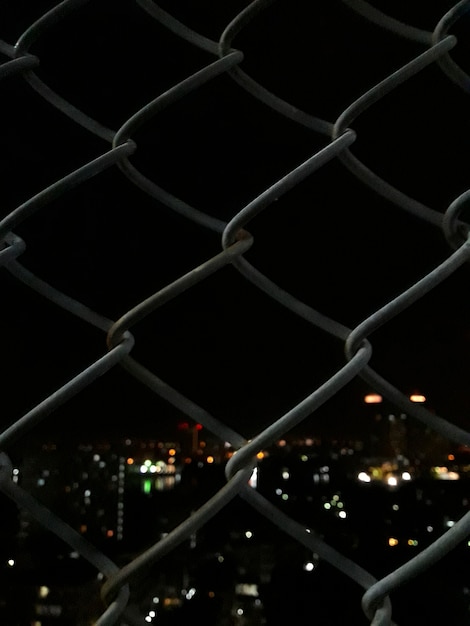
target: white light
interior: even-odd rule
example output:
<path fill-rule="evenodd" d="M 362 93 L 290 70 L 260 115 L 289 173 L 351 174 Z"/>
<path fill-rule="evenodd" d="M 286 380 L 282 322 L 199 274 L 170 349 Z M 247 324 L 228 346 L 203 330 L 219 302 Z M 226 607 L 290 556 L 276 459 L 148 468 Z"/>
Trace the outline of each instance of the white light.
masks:
<path fill-rule="evenodd" d="M 397 486 L 398 482 L 397 478 L 393 476 L 390 476 L 387 480 L 387 484 L 390 486 Z"/>
<path fill-rule="evenodd" d="M 358 479 L 359 481 L 368 483 L 371 482 L 371 477 L 365 472 L 360 472 L 358 475 Z"/>
<path fill-rule="evenodd" d="M 253 535 L 252 531 L 247 531 L 245 532 L 245 536 L 247 539 L 251 539 L 253 536 Z"/>
<path fill-rule="evenodd" d="M 344 519 L 348 516 L 347 515 L 345 511 L 340 511 L 338 515 L 339 515 L 340 518 Z"/>
<path fill-rule="evenodd" d="M 331 508 L 331 504 L 329 503 L 325 503 L 324 506 L 325 509 L 329 510 Z"/>
<path fill-rule="evenodd" d="M 145 621 L 149 623 L 153 620 L 152 619 L 151 617 L 147 615 L 145 618 Z"/>
<path fill-rule="evenodd" d="M 147 473 L 148 469 L 149 468 L 145 465 L 141 465 L 140 469 L 140 473 Z"/>
<path fill-rule="evenodd" d="M 315 564 L 312 562 L 307 562 L 306 564 L 305 562 L 304 569 L 305 571 L 309 571 L 309 572 L 314 570 L 315 568 Z"/>
<path fill-rule="evenodd" d="M 156 612 L 154 610 L 150 610 L 152 611 L 148 611 L 150 612 L 148 613 L 149 617 L 154 618 L 156 616 Z"/>
<path fill-rule="evenodd" d="M 13 559 L 9 559 L 7 562 L 7 564 L 11 567 L 13 567 L 15 564 L 15 560 Z"/>
<path fill-rule="evenodd" d="M 238 608 L 236 612 L 237 614 L 237 615 L 241 616 L 245 613 L 244 612 L 242 608 Z"/>
<path fill-rule="evenodd" d="M 258 473 L 258 469 L 256 466 L 253 470 L 253 471 L 249 480 L 249 484 L 252 488 L 256 488 L 257 487 Z"/>
<path fill-rule="evenodd" d="M 408 472 L 403 472 L 402 475 L 402 479 L 407 481 L 411 480 L 411 474 Z"/>
<path fill-rule="evenodd" d="M 189 589 L 186 595 L 186 599 L 189 600 L 196 594 L 196 589 L 194 588 L 190 588 L 192 589 Z"/>
<path fill-rule="evenodd" d="M 240 583 L 235 586 L 235 591 L 237 595 L 240 595 L 254 597 L 258 597 L 259 593 L 257 584 L 247 583 Z"/>
<path fill-rule="evenodd" d="M 288 480 L 290 477 L 290 475 L 288 471 L 286 470 L 284 470 L 281 475 L 284 480 Z"/>
<path fill-rule="evenodd" d="M 92 492 L 88 489 L 84 491 L 84 496 L 86 497 L 90 497 L 91 493 Z"/>
<path fill-rule="evenodd" d="M 446 522 L 446 526 L 449 527 L 449 528 L 454 526 L 455 522 L 451 520 L 449 520 Z"/>

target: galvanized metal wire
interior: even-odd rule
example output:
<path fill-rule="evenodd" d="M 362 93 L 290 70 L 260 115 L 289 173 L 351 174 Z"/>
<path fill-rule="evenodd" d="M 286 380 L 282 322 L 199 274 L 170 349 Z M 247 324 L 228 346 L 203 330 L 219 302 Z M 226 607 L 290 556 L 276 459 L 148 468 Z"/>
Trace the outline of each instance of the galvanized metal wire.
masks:
<path fill-rule="evenodd" d="M 148 569 L 173 550 L 235 498 L 240 498 L 283 532 L 310 549 L 364 589 L 363 610 L 373 626 L 392 624 L 392 592 L 439 560 L 470 535 L 470 514 L 465 515 L 439 538 L 405 564 L 379 579 L 323 541 L 316 533 L 283 513 L 247 483 L 256 465 L 256 455 L 319 408 L 354 379 L 360 378 L 400 409 L 452 442 L 470 446 L 470 433 L 447 419 L 411 402 L 405 394 L 370 366 L 374 333 L 449 278 L 470 259 L 468 225 L 460 219 L 470 192 L 458 193 L 446 211 L 438 212 L 406 194 L 373 171 L 373 162 L 362 162 L 353 152 L 358 133 L 353 128 L 358 117 L 432 64 L 439 67 L 446 79 L 468 93 L 470 78 L 451 56 L 459 41 L 450 31 L 470 9 L 470 0 L 461 1 L 443 15 L 432 32 L 390 17 L 364 0 L 344 0 L 345 5 L 373 28 L 382 28 L 421 47 L 421 52 L 348 105 L 336 119 L 325 120 L 300 109 L 269 90 L 241 68 L 245 55 L 237 46 L 237 37 L 248 27 L 254 27 L 273 0 L 254 0 L 227 24 L 217 41 L 198 33 L 150 0 L 135 0 L 149 19 L 154 19 L 175 36 L 210 56 L 212 61 L 174 85 L 134 112 L 116 131 L 104 126 L 51 88 L 41 78 L 42 56 L 34 54 L 35 45 L 65 20 L 72 21 L 88 2 L 84 0 L 63 0 L 28 27 L 14 43 L 0 41 L 0 52 L 9 59 L 0 66 L 0 75 L 7 98 L 9 81 L 23 81 L 56 111 L 110 146 L 99 156 L 79 166 L 5 215 L 0 223 L 0 262 L 6 272 L 51 303 L 104 333 L 102 355 L 0 433 L 1 464 L 0 489 L 20 507 L 28 510 L 37 521 L 88 560 L 105 578 L 101 593 L 107 607 L 96 624 L 144 624 L 143 619 L 127 606 L 130 586 Z M 40 428 L 47 417 L 111 369 L 120 366 L 137 381 L 238 450 L 226 465 L 226 485 L 192 515 L 161 540 L 121 568 L 15 483 L 8 455 L 11 444 L 19 442 L 28 430 Z M 132 332 L 137 323 L 230 264 L 243 278 L 287 310 L 344 344 L 344 365 L 287 412 L 250 440 L 164 381 L 131 354 L 135 344 Z M 443 231 L 451 249 L 447 258 L 419 280 L 353 328 L 322 314 L 270 279 L 244 257 L 254 243 L 249 224 L 278 199 L 332 161 L 340 163 L 357 179 L 399 209 Z M 136 304 L 114 321 L 51 285 L 20 262 L 28 244 L 14 231 L 55 199 L 65 198 L 83 183 L 116 166 L 136 188 L 193 223 L 220 235 L 220 252 Z M 140 170 L 133 160 L 139 149 L 133 136 L 159 114 L 221 75 L 229 77 L 240 93 L 324 139 L 324 146 L 241 208 L 226 222 L 193 206 L 164 189 Z"/>

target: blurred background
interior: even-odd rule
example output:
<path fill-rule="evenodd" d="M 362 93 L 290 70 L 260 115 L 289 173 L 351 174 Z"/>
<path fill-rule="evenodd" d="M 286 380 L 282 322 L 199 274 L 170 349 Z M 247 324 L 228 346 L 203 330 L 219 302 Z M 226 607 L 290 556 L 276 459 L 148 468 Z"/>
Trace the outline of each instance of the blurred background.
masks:
<path fill-rule="evenodd" d="M 166 534 L 225 483 L 223 470 L 231 448 L 116 366 L 34 428 L 9 449 L 19 483 L 122 564 Z M 386 402 L 371 405 L 364 398 L 373 391 L 358 377 L 269 449 L 260 461 L 258 489 L 295 518 L 315 528 L 326 540 L 379 578 L 446 531 L 467 509 L 467 450 L 445 441 Z M 228 266 L 135 325 L 133 356 L 162 379 L 249 440 L 328 380 L 345 363 L 344 344 L 284 309 Z M 273 281 L 316 310 L 352 329 L 445 260 L 452 252 L 440 229 L 398 208 L 359 182 L 339 161 L 334 159 L 272 204 L 246 226 L 255 240 L 245 258 Z M 41 208 L 14 228 L 27 244 L 19 262 L 43 280 L 112 320 L 220 251 L 222 236 L 189 220 L 141 191 L 114 166 Z M 133 598 L 147 621 L 164 624 L 202 616 L 207 624 L 281 624 L 295 612 L 297 623 L 368 624 L 360 606 L 361 589 L 237 501 L 151 573 Z M 226 222 L 275 182 L 329 143 L 329 139 L 275 112 L 242 89 L 227 75 L 220 75 L 157 114 L 133 135 L 137 148 L 130 163 L 159 186 L 194 208 Z M 137 4 L 105 1 L 77 3 L 73 13 L 34 42 L 29 51 L 40 59 L 35 75 L 69 102 L 114 133 L 146 104 L 216 58 L 179 38 Z M 318 8 L 306 3 L 270 2 L 232 43 L 245 54 L 240 68 L 267 89 L 299 109 L 333 124 L 342 112 L 362 94 L 422 52 L 426 48 L 373 25 L 339 0 Z M 392 185 L 441 214 L 468 187 L 468 96 L 433 64 L 391 92 L 354 121 L 353 154 Z M 454 423 L 468 429 L 470 401 L 465 363 L 469 339 L 468 267 L 464 267 L 373 335 L 371 366 L 405 394 L 421 394 L 428 408 Z M 3 340 L 2 426 L 6 428 L 106 352 L 105 334 L 41 297 L 3 270 L 1 275 Z M 5 498 L 2 557 L 7 591 L 0 609 L 7 625 L 92 624 L 101 610 L 97 573 Z M 2 218 L 54 182 L 110 149 L 110 145 L 53 108 L 19 74 L 2 81 Z M 395 622 L 404 624 L 467 624 L 470 584 L 463 568 L 469 548 L 465 545 L 392 599 Z M 217 41 L 247 1 L 206 2 L 159 2 L 159 7 L 207 38 Z M 0 5 L 1 39 L 13 46 L 28 27 L 58 3 L 9 0 Z M 372 5 L 398 19 L 430 32 L 454 3 L 441 1 L 427 7 L 374 1 Z M 458 39 L 451 58 L 466 68 L 468 18 L 462 17 L 451 31 Z M 97 602 L 81 607 L 84 587 Z M 331 590 L 340 585 L 345 598 L 341 604 Z"/>

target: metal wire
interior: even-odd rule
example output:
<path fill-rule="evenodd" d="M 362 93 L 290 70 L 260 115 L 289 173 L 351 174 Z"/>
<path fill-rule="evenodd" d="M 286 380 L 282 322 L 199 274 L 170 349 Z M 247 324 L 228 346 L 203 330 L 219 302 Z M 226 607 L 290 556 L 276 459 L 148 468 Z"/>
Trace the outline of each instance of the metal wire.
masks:
<path fill-rule="evenodd" d="M 74 549 L 106 577 L 101 593 L 107 607 L 96 624 L 145 623 L 128 605 L 130 585 L 238 496 L 268 521 L 311 550 L 365 590 L 362 603 L 365 615 L 373 626 L 392 624 L 392 592 L 428 569 L 470 535 L 470 513 L 466 515 L 427 548 L 380 580 L 324 542 L 315 532 L 287 516 L 247 484 L 256 464 L 256 455 L 319 408 L 354 379 L 360 378 L 405 412 L 450 440 L 470 447 L 470 433 L 442 417 L 409 401 L 406 395 L 370 367 L 372 334 L 449 278 L 470 258 L 468 226 L 459 220 L 470 191 L 459 193 L 444 214 L 408 196 L 376 174 L 354 154 L 356 119 L 431 64 L 441 69 L 444 77 L 468 93 L 470 78 L 449 54 L 460 45 L 456 36 L 448 33 L 470 9 L 470 0 L 459 2 L 440 19 L 432 33 L 388 16 L 363 0 L 343 0 L 345 5 L 373 28 L 380 28 L 422 47 L 421 53 L 373 86 L 343 110 L 335 121 L 323 120 L 283 100 L 241 69 L 244 53 L 233 45 L 244 30 L 260 21 L 273 0 L 255 0 L 231 19 L 216 42 L 194 30 L 150 0 L 135 0 L 144 13 L 181 40 L 212 57 L 212 61 L 135 111 L 115 132 L 94 119 L 49 87 L 37 74 L 42 68 L 41 56 L 28 51 L 65 20 L 72 20 L 88 3 L 82 0 L 64 0 L 28 27 L 14 45 L 0 41 L 0 52 L 11 59 L 0 66 L 0 79 L 24 81 L 56 111 L 111 145 L 111 149 L 62 177 L 7 214 L 0 223 L 0 264 L 17 280 L 58 307 L 105 333 L 108 351 L 0 433 L 1 464 L 0 490 L 41 524 Z M 141 555 L 120 567 L 14 483 L 7 449 L 30 429 L 38 427 L 56 410 L 116 365 L 122 367 L 126 373 L 238 450 L 225 467 L 227 484 L 190 517 Z M 134 325 L 230 264 L 246 281 L 291 312 L 344 345 L 345 364 L 297 404 L 249 440 L 173 387 L 131 355 L 135 342 L 130 332 Z M 249 223 L 282 196 L 331 162 L 341 163 L 356 179 L 385 198 L 390 204 L 441 230 L 453 251 L 444 261 L 353 329 L 325 316 L 270 279 L 244 257 L 253 244 Z M 19 262 L 28 244 L 13 231 L 57 198 L 62 198 L 93 177 L 97 177 L 115 165 L 134 186 L 184 218 L 221 236 L 221 251 L 126 311 L 118 320 L 112 320 L 43 280 Z M 196 208 L 159 186 L 156 182 L 142 173 L 133 160 L 139 149 L 135 134 L 165 109 L 186 98 L 217 77 L 226 75 L 241 94 L 324 139 L 323 146 L 236 212 L 227 222 Z"/>

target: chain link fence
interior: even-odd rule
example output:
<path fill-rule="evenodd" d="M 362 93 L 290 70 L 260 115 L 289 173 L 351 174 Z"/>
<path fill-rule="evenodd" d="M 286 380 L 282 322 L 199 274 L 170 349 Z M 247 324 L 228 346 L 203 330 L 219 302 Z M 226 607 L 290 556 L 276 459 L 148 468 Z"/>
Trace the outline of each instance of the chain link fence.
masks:
<path fill-rule="evenodd" d="M 383 2 L 384 8 L 359 0 L 346 0 L 315 9 L 322 28 L 322 17 L 360 52 L 369 45 L 354 32 L 369 33 L 378 41 L 392 42 L 397 55 L 342 76 L 337 71 L 344 59 L 329 56 L 337 43 L 315 31 L 315 47 L 306 39 L 313 24 L 304 24 L 306 6 L 281 7 L 271 0 L 211 6 L 164 8 L 150 0 L 114 4 L 72 0 L 46 6 L 11 7 L 13 29 L 0 44 L 5 110 L 2 120 L 6 179 L 0 227 L 4 290 L 5 335 L 13 324 L 28 336 L 23 347 L 13 346 L 4 358 L 14 392 L 6 391 L 7 424 L 0 436 L 2 455 L 0 487 L 4 494 L 102 574 L 103 611 L 96 624 L 146 624 L 144 616 L 130 600 L 133 587 L 236 499 L 241 499 L 269 523 L 362 589 L 362 610 L 370 624 L 392 624 L 393 593 L 431 568 L 470 535 L 470 512 L 413 557 L 383 576 L 367 570 L 268 500 L 250 483 L 260 454 L 358 380 L 416 421 L 454 444 L 470 446 L 470 434 L 464 425 L 415 403 L 380 370 L 371 366 L 374 333 L 384 329 L 447 282 L 457 281 L 456 293 L 466 302 L 464 265 L 470 256 L 468 228 L 462 217 L 469 193 L 464 186 L 466 175 L 451 190 L 447 183 L 434 209 L 389 179 L 375 169 L 382 131 L 364 131 L 367 141 L 361 144 L 363 121 L 382 103 L 390 116 L 404 86 L 418 83 L 423 72 L 432 70 L 437 92 L 426 96 L 426 107 L 434 108 L 433 98 L 451 99 L 459 116 L 469 92 L 470 79 L 461 63 L 470 2 L 422 8 L 422 22 L 408 23 Z M 141 386 L 141 393 L 160 399 L 236 450 L 225 466 L 226 484 L 165 536 L 128 562 L 118 564 L 15 481 L 11 455 L 59 413 L 71 406 L 117 369 Z M 176 306 L 193 290 L 204 300 L 204 286 L 219 276 L 231 287 L 228 307 L 240 313 L 239 297 L 253 310 L 262 297 L 276 317 L 281 309 L 308 344 L 309 327 L 343 348 L 342 364 L 318 361 L 320 383 L 302 382 L 296 402 L 281 399 L 282 414 L 271 413 L 267 402 L 263 424 L 208 410 L 199 401 L 196 384 L 167 384 L 156 372 L 172 348 L 155 343 L 155 311 L 172 317 Z M 345 316 L 324 314 L 334 306 L 312 306 L 312 267 L 302 266 L 291 286 L 284 276 L 274 281 L 267 261 L 256 254 L 257 240 L 270 233 L 270 210 L 285 233 L 271 251 L 282 260 L 285 240 L 302 236 L 295 229 L 315 230 L 322 224 L 311 218 L 302 226 L 288 202 L 296 203 L 296 190 L 325 185 L 322 172 L 330 167 L 345 192 L 330 226 L 354 214 L 356 240 L 371 214 L 369 208 L 348 205 L 348 188 L 366 190 L 370 205 L 385 200 L 390 222 L 412 218 L 413 228 L 444 235 L 448 253 L 434 264 L 435 255 L 416 244 L 416 268 L 408 268 L 412 283 L 396 292 L 393 277 L 383 281 L 381 306 L 361 292 L 360 321 L 347 327 L 349 291 L 340 305 Z M 304 54 L 287 78 L 317 92 L 305 111 L 274 90 L 277 55 L 265 82 L 260 59 L 269 58 L 282 43 L 271 34 L 285 19 L 287 28 L 298 27 Z M 252 109 L 267 136 L 267 152 L 281 143 L 279 164 L 253 166 L 248 130 L 245 147 L 247 162 L 229 155 L 239 127 L 227 138 L 225 126 L 210 128 L 206 123 L 220 106 L 241 124 L 250 124 Z M 221 366 L 228 378 L 250 358 L 253 345 L 235 328 L 206 339 L 204 323 L 200 328 L 207 358 L 212 359 L 210 341 L 219 341 L 228 360 Z M 191 175 L 192 160 L 198 159 L 171 126 L 170 110 L 181 126 L 202 124 L 195 145 L 211 144 L 207 183 Z M 323 231 L 333 255 L 326 261 L 331 272 L 347 270 L 346 235 Z M 137 45 L 126 31 L 129 23 L 160 49 L 161 58 L 139 50 L 126 71 L 127 46 Z M 22 375 L 14 351 L 40 369 L 51 367 L 50 377 L 33 379 Z M 399 161 L 423 139 L 410 133 L 401 151 L 387 158 Z M 42 311 L 27 323 L 15 304 L 16 295 L 25 307 Z M 28 129 L 44 126 L 43 145 L 28 141 Z M 72 242 L 77 255 L 75 268 L 62 272 Z M 55 121 L 67 125 L 67 139 L 55 138 Z M 39 249 L 51 245 L 51 257 L 36 263 Z M 66 47 L 80 45 L 84 47 L 74 59 L 67 58 Z M 216 190 L 208 208 L 204 203 L 204 185 Z M 443 166 L 453 155 L 453 143 L 448 152 L 434 155 Z M 56 319 L 57 310 L 66 311 L 66 332 Z M 106 388 L 101 401 L 113 403 L 113 386 Z M 167 231 L 154 215 L 163 212 L 169 221 Z M 218 160 L 222 165 L 219 181 L 210 171 Z M 85 335 L 93 347 L 79 350 Z M 10 127 L 26 129 L 21 140 Z M 168 186 L 155 174 L 166 170 Z M 105 43 L 100 47 L 96 34 L 101 28 Z M 316 97 L 319 109 L 332 107 L 316 118 Z M 92 421 L 99 419 L 99 408 L 94 406 Z M 160 120 L 169 127 L 155 132 Z M 95 208 L 106 212 L 97 218 Z"/>

